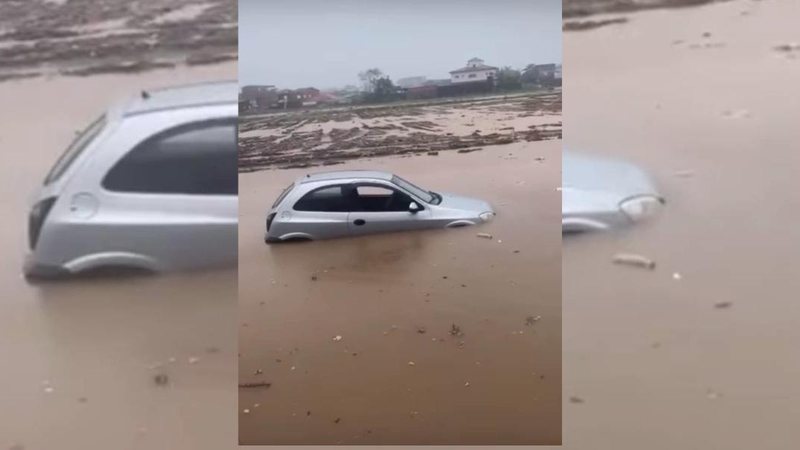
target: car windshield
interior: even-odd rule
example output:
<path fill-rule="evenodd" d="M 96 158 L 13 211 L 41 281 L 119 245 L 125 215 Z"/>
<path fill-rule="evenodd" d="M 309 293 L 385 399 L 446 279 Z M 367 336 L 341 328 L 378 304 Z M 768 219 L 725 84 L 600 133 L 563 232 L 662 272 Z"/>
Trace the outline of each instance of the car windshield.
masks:
<path fill-rule="evenodd" d="M 272 209 L 276 208 L 283 200 L 289 192 L 293 189 L 294 185 L 294 183 L 293 183 L 284 189 L 275 202 L 272 206 Z"/>
<path fill-rule="evenodd" d="M 441 201 L 441 197 L 437 194 L 424 190 L 405 180 L 393 175 L 392 182 L 403 189 L 409 192 L 426 203 L 433 204 L 437 204 Z"/>
<path fill-rule="evenodd" d="M 62 176 L 70 166 L 77 158 L 99 134 L 103 129 L 106 123 L 105 114 L 90 124 L 87 128 L 78 135 L 58 160 L 45 178 L 45 184 L 49 184 Z"/>

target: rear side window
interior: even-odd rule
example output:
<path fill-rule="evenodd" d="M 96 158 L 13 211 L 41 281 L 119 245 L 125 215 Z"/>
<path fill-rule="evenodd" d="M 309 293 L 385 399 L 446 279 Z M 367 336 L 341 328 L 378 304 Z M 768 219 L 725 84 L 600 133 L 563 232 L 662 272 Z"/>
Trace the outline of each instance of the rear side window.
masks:
<path fill-rule="evenodd" d="M 298 211 L 335 212 L 348 212 L 350 208 L 347 199 L 348 188 L 345 186 L 331 186 L 317 189 L 308 193 L 304 196 L 294 205 L 294 209 Z"/>
<path fill-rule="evenodd" d="M 106 124 L 106 116 L 102 115 L 88 126 L 85 130 L 78 134 L 77 136 L 57 161 L 48 174 L 45 179 L 45 185 L 49 184 L 55 181 L 61 177 L 78 157 L 99 134 L 104 128 Z"/>
<path fill-rule="evenodd" d="M 108 172 L 103 181 L 103 187 L 109 190 L 118 192 L 176 194 L 215 195 L 236 195 L 238 186 L 237 176 L 236 123 L 235 119 L 198 122 L 180 126 L 155 135 L 142 142 L 129 152 Z"/>
<path fill-rule="evenodd" d="M 294 184 L 292 184 L 285 189 L 284 189 L 272 206 L 273 209 L 277 207 L 294 187 Z"/>

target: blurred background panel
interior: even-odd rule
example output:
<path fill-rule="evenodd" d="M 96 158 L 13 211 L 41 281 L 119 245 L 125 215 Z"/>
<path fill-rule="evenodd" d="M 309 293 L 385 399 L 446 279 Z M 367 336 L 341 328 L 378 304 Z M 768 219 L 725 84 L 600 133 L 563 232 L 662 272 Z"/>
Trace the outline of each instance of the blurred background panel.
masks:
<path fill-rule="evenodd" d="M 583 187 L 610 186 L 607 163 L 625 161 L 649 177 L 667 203 L 650 219 L 608 232 L 565 236 L 563 245 L 565 449 L 792 448 L 800 438 L 797 428 L 800 364 L 797 355 L 797 258 L 800 253 L 800 229 L 795 225 L 800 203 L 797 175 L 800 164 L 799 142 L 796 123 L 800 113 L 800 48 L 796 23 L 800 17 L 800 3 L 792 0 L 756 1 L 638 1 L 564 0 L 566 148 L 601 160 L 568 185 L 565 174 L 564 199 L 577 182 Z"/>
<path fill-rule="evenodd" d="M 181 101 L 156 95 L 160 88 L 236 79 L 237 25 L 235 1 L 176 2 L 156 1 L 140 2 L 72 0 L 68 1 L 0 2 L 0 186 L 4 208 L 0 239 L 4 250 L 0 270 L 0 321 L 4 367 L 0 379 L 0 447 L 18 449 L 46 448 L 229 449 L 235 440 L 235 318 L 236 280 L 235 263 L 205 271 L 148 276 L 112 272 L 51 282 L 28 282 L 22 276 L 26 253 L 30 253 L 28 216 L 48 174 L 74 140 L 73 151 L 81 147 L 80 133 L 105 112 L 122 102 L 129 105 L 128 113 L 165 106 L 176 107 Z M 107 203 L 93 204 L 90 197 L 77 195 L 64 211 L 73 211 L 77 221 L 84 212 L 101 214 Z M 133 207 L 117 216 L 121 223 L 143 222 L 143 214 Z M 90 238 L 88 242 L 113 246 L 116 241 Z M 235 115 L 235 86 L 227 101 Z M 143 123 L 116 121 L 120 129 Z M 226 145 L 235 146 L 232 133 Z M 125 149 L 105 148 L 102 153 Z"/>

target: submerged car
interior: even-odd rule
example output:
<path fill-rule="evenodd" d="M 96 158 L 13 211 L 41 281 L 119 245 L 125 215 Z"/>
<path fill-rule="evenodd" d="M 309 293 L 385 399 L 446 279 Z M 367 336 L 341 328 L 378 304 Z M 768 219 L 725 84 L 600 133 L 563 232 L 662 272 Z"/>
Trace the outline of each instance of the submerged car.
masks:
<path fill-rule="evenodd" d="M 157 271 L 235 263 L 237 256 L 237 155 L 236 132 L 238 112 L 236 82 L 202 84 L 145 92 L 108 110 L 81 132 L 49 172 L 35 196 L 28 223 L 29 250 L 23 273 L 29 277 L 45 277 L 72 274 L 99 269 L 138 269 Z"/>
<path fill-rule="evenodd" d="M 297 180 L 282 192 L 267 215 L 265 242 L 270 243 L 301 240 L 313 240 L 387 232 L 426 229 L 462 227 L 490 221 L 495 215 L 491 206 L 485 201 L 444 193 L 439 193 L 423 189 L 391 173 L 375 171 L 337 171 L 307 175 Z"/>
<path fill-rule="evenodd" d="M 650 178 L 643 170 L 627 162 L 565 151 L 562 160 L 562 232 L 575 232 L 612 229 L 641 221 L 656 214 L 665 201 Z"/>

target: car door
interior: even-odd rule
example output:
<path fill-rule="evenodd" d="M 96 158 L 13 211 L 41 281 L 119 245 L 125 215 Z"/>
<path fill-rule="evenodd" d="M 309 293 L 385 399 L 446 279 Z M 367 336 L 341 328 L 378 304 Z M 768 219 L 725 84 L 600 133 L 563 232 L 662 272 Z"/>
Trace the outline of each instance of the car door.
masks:
<path fill-rule="evenodd" d="M 162 268 L 184 268 L 235 264 L 237 260 L 237 244 L 238 228 L 236 118 L 197 121 L 180 125 L 154 135 L 138 144 L 115 163 L 103 178 L 103 215 L 110 224 L 97 230 L 96 236 L 107 248 L 141 255 L 152 259 Z"/>
<path fill-rule="evenodd" d="M 429 208 L 421 202 L 415 200 L 408 194 L 387 184 L 363 182 L 365 183 L 355 183 L 351 192 L 351 202 L 353 206 L 349 218 L 350 234 L 355 235 L 414 230 L 429 227 L 431 214 Z M 410 211 L 409 206 L 412 202 L 418 204 L 419 210 L 415 213 Z"/>
<path fill-rule="evenodd" d="M 348 184 L 337 184 L 324 186 L 313 189 L 301 197 L 293 206 L 287 217 L 285 213 L 281 213 L 282 222 L 280 239 L 300 238 L 323 239 L 348 236 L 348 220 L 350 208 L 348 204 L 348 193 L 351 188 Z"/>

